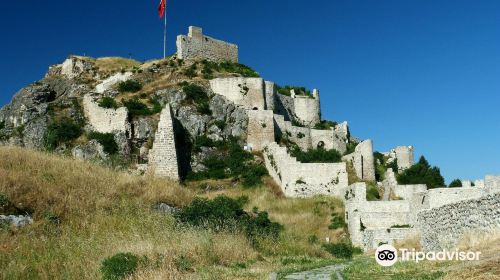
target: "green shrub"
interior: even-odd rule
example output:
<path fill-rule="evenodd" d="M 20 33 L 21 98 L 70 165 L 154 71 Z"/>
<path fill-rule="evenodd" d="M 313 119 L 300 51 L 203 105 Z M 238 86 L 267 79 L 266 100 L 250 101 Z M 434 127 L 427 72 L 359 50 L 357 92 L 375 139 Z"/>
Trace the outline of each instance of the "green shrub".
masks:
<path fill-rule="evenodd" d="M 126 101 L 122 100 L 123 105 L 128 109 L 129 113 L 132 117 L 139 116 L 145 116 L 153 114 L 153 113 L 146 104 L 142 103 L 138 98 L 134 98 Z"/>
<path fill-rule="evenodd" d="M 95 140 L 99 142 L 103 147 L 105 152 L 110 155 L 112 155 L 117 153 L 119 148 L 112 133 L 108 133 L 91 132 L 88 136 L 89 140 Z"/>
<path fill-rule="evenodd" d="M 351 243 L 343 242 L 340 243 L 333 243 L 323 244 L 323 248 L 329 253 L 333 256 L 337 258 L 347 259 L 351 259 L 354 253 L 359 253 L 359 249 L 355 247 L 353 247 Z"/>
<path fill-rule="evenodd" d="M 256 208 L 251 215 L 244 211 L 243 207 L 248 201 L 248 197 L 240 197 L 235 199 L 224 196 L 220 196 L 210 200 L 203 198 L 195 198 L 190 205 L 177 212 L 174 216 L 178 222 L 209 229 L 216 231 L 239 231 L 244 232 L 249 239 L 253 241 L 260 237 L 270 237 L 277 238 L 282 228 L 280 224 L 273 222 L 269 220 L 267 212 L 259 212 Z"/>
<path fill-rule="evenodd" d="M 370 201 L 375 201 L 380 200 L 380 195 L 377 187 L 373 184 L 367 184 L 366 197 L 367 200 Z"/>
<path fill-rule="evenodd" d="M 451 188 L 453 188 L 462 187 L 462 183 L 460 179 L 456 179 L 454 180 L 450 183 L 448 187 Z"/>
<path fill-rule="evenodd" d="M 202 164 L 208 168 L 207 170 L 198 172 L 192 172 L 187 175 L 187 180 L 221 179 L 230 178 L 237 178 L 241 180 L 244 187 L 253 187 L 261 184 L 261 178 L 268 174 L 264 166 L 256 164 L 252 162 L 253 156 L 252 154 L 242 149 L 236 138 L 231 138 L 224 142 L 215 142 L 204 136 L 200 136 L 195 139 L 193 145 L 193 151 L 197 152 L 201 151 L 201 147 L 216 147 L 217 149 L 216 153 L 202 161 Z"/>
<path fill-rule="evenodd" d="M 143 86 L 142 85 L 139 81 L 133 80 L 126 80 L 128 81 L 121 82 L 119 83 L 118 88 L 119 92 L 123 93 L 126 92 L 137 92 L 141 90 Z"/>
<path fill-rule="evenodd" d="M 114 98 L 110 97 L 103 97 L 98 104 L 100 107 L 110 109 L 117 109 L 119 106 L 117 102 L 116 102 Z"/>
<path fill-rule="evenodd" d="M 5 127 L 5 121 L 1 121 L 0 124 L 0 130 L 4 129 Z"/>
<path fill-rule="evenodd" d="M 287 85 L 283 87 L 278 86 L 278 93 L 283 95 L 290 96 L 291 96 L 291 91 L 294 90 L 296 95 L 298 95 L 307 96 L 311 98 L 313 97 L 310 90 L 308 90 L 304 87 L 292 86 Z"/>
<path fill-rule="evenodd" d="M 325 130 L 329 130 L 337 126 L 337 123 L 333 121 L 323 120 L 321 122 L 317 123 L 314 127 L 314 129 Z"/>
<path fill-rule="evenodd" d="M 195 104 L 198 112 L 202 114 L 206 114 L 209 115 L 212 113 L 210 109 L 209 103 L 209 98 L 207 94 L 203 88 L 197 85 L 193 84 L 185 83 L 181 83 L 183 91 L 186 95 L 186 101 Z"/>
<path fill-rule="evenodd" d="M 193 78 L 197 76 L 197 71 L 196 73 L 197 67 L 196 63 L 194 64 L 193 64 L 188 68 L 184 71 L 184 75 L 185 75 L 192 79 Z"/>
<path fill-rule="evenodd" d="M 176 266 L 180 271 L 188 271 L 192 270 L 193 264 L 191 260 L 187 257 L 183 255 L 182 255 L 174 259 L 174 261 Z"/>
<path fill-rule="evenodd" d="M 346 150 L 344 154 L 345 155 L 347 155 L 352 153 L 356 150 L 355 149 L 359 143 L 360 142 L 357 142 L 350 140 L 347 144 Z"/>
<path fill-rule="evenodd" d="M 44 141 L 45 147 L 49 150 L 53 150 L 63 143 L 67 143 L 77 138 L 82 134 L 83 130 L 81 124 L 77 123 L 71 119 L 67 118 L 62 118 L 57 121 L 52 123 L 48 126 L 46 131 L 44 135 Z"/>
<path fill-rule="evenodd" d="M 244 77 L 261 77 L 256 71 L 249 67 L 245 65 L 237 63 L 230 62 L 226 62 L 218 63 L 205 60 L 202 61 L 203 67 L 202 72 L 205 79 L 209 79 L 213 78 L 213 71 L 230 73 L 234 74 L 238 74 Z"/>
<path fill-rule="evenodd" d="M 408 184 L 426 184 L 429 189 L 443 187 L 445 186 L 444 178 L 442 176 L 438 167 L 431 167 L 423 155 L 418 163 L 405 170 L 397 176 L 397 180 L 399 184 L 407 185 Z"/>
<path fill-rule="evenodd" d="M 326 150 L 322 148 L 314 149 L 310 149 L 306 152 L 302 151 L 299 147 L 295 146 L 291 151 L 291 155 L 296 158 L 299 162 L 306 163 L 330 163 L 341 162 L 341 156 L 339 152 L 334 149 Z"/>
<path fill-rule="evenodd" d="M 340 216 L 336 213 L 332 214 L 331 224 L 328 227 L 329 229 L 334 230 L 336 229 L 345 227 L 345 220 L 343 216 Z"/>
<path fill-rule="evenodd" d="M 102 279 L 105 280 L 114 280 L 123 279 L 133 274 L 137 269 L 139 260 L 138 257 L 130 253 L 120 253 L 106 259 L 102 263 L 101 267 Z"/>
<path fill-rule="evenodd" d="M 149 102 L 153 105 L 153 109 L 149 112 L 151 112 L 151 114 L 155 114 L 160 113 L 163 109 L 163 107 L 158 99 L 154 97 L 151 97 L 149 100 Z"/>

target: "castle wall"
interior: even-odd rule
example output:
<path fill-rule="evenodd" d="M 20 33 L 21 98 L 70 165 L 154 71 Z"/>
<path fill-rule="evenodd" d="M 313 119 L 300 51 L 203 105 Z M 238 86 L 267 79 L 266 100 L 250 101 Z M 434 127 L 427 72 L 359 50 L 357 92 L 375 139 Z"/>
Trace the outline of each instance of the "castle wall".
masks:
<path fill-rule="evenodd" d="M 216 62 L 223 62 L 227 61 L 232 62 L 238 62 L 238 46 L 234 44 L 229 43 L 206 36 L 204 36 L 201 28 L 190 26 L 188 35 L 179 35 L 176 42 L 177 48 L 177 58 L 186 60 L 193 59 L 205 59 Z"/>
<path fill-rule="evenodd" d="M 284 120 L 289 121 L 295 119 L 294 109 L 294 101 L 292 97 L 284 95 L 278 93 L 274 95 L 274 111 L 276 114 L 284 116 Z"/>
<path fill-rule="evenodd" d="M 347 186 L 347 173 L 345 163 L 301 163 L 289 155 L 285 147 L 281 147 L 275 142 L 268 145 L 264 150 L 264 155 L 266 167 L 273 178 L 280 186 L 282 190 L 287 197 L 309 197 L 319 195 L 342 196 Z M 322 176 L 317 176 L 317 174 L 322 174 Z"/>
<path fill-rule="evenodd" d="M 247 144 L 252 147 L 253 150 L 259 151 L 263 150 L 265 146 L 271 143 L 275 142 L 274 129 L 274 116 L 272 110 L 247 110 L 248 118 L 248 127 Z"/>
<path fill-rule="evenodd" d="M 385 155 L 389 157 L 388 162 L 389 163 L 394 162 L 392 161 L 397 160 L 398 168 L 397 173 L 398 171 L 398 173 L 407 169 L 414 165 L 414 148 L 411 146 L 399 146 L 389 151 L 391 152 L 382 153 Z"/>
<path fill-rule="evenodd" d="M 313 98 L 307 96 L 293 95 L 292 96 L 294 103 L 294 110 L 297 121 L 306 126 L 312 127 L 321 121 L 320 114 L 320 104 L 319 95 L 315 89 L 315 93 Z"/>
<path fill-rule="evenodd" d="M 126 72 L 124 73 L 118 73 L 106 79 L 101 83 L 97 85 L 95 91 L 98 93 L 103 93 L 114 85 L 120 82 L 123 82 L 128 80 L 134 75 L 130 72 Z"/>
<path fill-rule="evenodd" d="M 421 230 L 421 243 L 424 250 L 429 251 L 438 251 L 444 249 L 451 249 L 456 246 L 462 236 L 469 231 L 500 229 L 500 193 L 496 193 L 476 199 L 463 201 L 426 211 L 421 211 L 418 215 L 418 220 Z"/>
<path fill-rule="evenodd" d="M 265 96 L 266 110 L 270 110 L 274 111 L 275 106 L 274 105 L 275 96 L 277 93 L 277 87 L 274 82 L 269 81 L 265 81 Z"/>
<path fill-rule="evenodd" d="M 102 133 L 109 133 L 122 132 L 129 135 L 130 129 L 130 125 L 128 121 L 128 110 L 124 107 L 116 109 L 109 109 L 100 107 L 91 95 L 85 95 L 83 99 L 83 103 L 84 111 L 86 117 L 89 123 L 92 127 L 94 131 Z"/>
<path fill-rule="evenodd" d="M 419 236 L 419 230 L 414 228 L 389 228 L 385 229 L 364 230 L 362 234 L 362 240 L 363 248 L 372 248 L 374 249 L 383 244 L 395 245 L 393 244 L 398 241 L 403 241 L 414 237 Z"/>
<path fill-rule="evenodd" d="M 250 78 L 234 77 L 232 78 L 219 78 L 210 80 L 210 85 L 213 92 L 223 96 L 238 105 L 242 106 L 246 109 L 253 110 L 251 109 L 265 110 L 266 106 L 265 95 L 264 82 L 262 78 Z"/>
<path fill-rule="evenodd" d="M 276 124 L 276 134 L 281 137 L 286 137 L 298 145 L 302 150 L 315 149 L 321 146 L 328 150 L 335 149 L 342 154 L 346 151 L 346 139 L 347 139 L 342 130 L 336 130 L 332 129 L 328 130 L 322 130 L 312 129 L 308 127 L 302 127 L 294 126 L 290 121 L 286 121 L 284 116 L 275 114 L 274 117 Z"/>
<path fill-rule="evenodd" d="M 152 148 L 149 155 L 148 169 L 157 177 L 168 178 L 174 180 L 179 180 L 179 169 L 175 141 L 174 126 L 170 107 L 166 106 L 162 111 L 160 115 L 160 119 Z"/>
<path fill-rule="evenodd" d="M 357 177 L 362 180 L 369 181 L 375 181 L 375 169 L 373 151 L 373 144 L 372 140 L 367 140 L 358 144 L 354 152 L 341 158 L 344 161 L 352 162 L 354 168 L 356 172 Z"/>
<path fill-rule="evenodd" d="M 424 199 L 428 200 L 429 206 L 431 208 L 437 208 L 442 206 L 448 204 L 459 202 L 464 200 L 475 199 L 484 196 L 485 192 L 484 189 L 480 188 L 470 187 L 472 188 L 442 188 L 432 189 L 428 190 L 427 194 Z"/>

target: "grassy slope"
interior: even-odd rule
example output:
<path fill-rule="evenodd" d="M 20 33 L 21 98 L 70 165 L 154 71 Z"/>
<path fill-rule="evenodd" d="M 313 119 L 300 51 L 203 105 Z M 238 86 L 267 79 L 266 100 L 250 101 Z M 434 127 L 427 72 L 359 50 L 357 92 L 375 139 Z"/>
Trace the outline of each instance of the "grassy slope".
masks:
<path fill-rule="evenodd" d="M 0 279 L 100 279 L 99 267 L 103 259 L 119 252 L 131 252 L 142 257 L 140 268 L 132 279 L 266 279 L 272 271 L 294 271 L 335 262 L 321 250 L 319 242 L 312 244 L 307 239 L 313 234 L 322 239 L 328 236 L 333 240 L 344 236 L 343 230 L 332 231 L 327 229 L 332 211 L 343 212 L 340 201 L 330 198 L 316 198 L 296 200 L 283 199 L 273 188 L 244 189 L 229 187 L 222 191 L 204 193 L 195 185 L 184 188 L 168 181 L 130 176 L 88 163 L 23 149 L 0 147 L 0 193 L 6 194 L 19 208 L 32 209 L 36 224 L 22 229 L 0 229 Z M 196 194 L 212 197 L 222 194 L 233 196 L 247 195 L 250 199 L 247 210 L 255 207 L 269 212 L 271 219 L 285 225 L 285 230 L 278 242 L 265 243 L 258 249 L 252 247 L 243 235 L 211 232 L 193 228 L 176 226 L 172 218 L 161 215 L 150 209 L 153 203 L 164 202 L 179 206 L 187 205 Z M 346 279 L 411 279 L 419 275 L 423 279 L 433 279 L 446 273 L 445 279 L 499 279 L 499 234 L 484 237 L 472 236 L 461 246 L 482 250 L 484 258 L 480 263 L 443 263 L 401 264 L 389 269 L 383 269 L 375 264 L 373 258 L 365 256 L 357 257 L 345 272 Z"/>
<path fill-rule="evenodd" d="M 317 243 L 312 245 L 307 242 L 311 227 L 317 227 L 316 234 L 325 234 L 331 213 L 330 206 L 340 203 L 334 199 L 318 198 L 303 200 L 276 200 L 274 194 L 266 189 L 252 190 L 233 189 L 227 192 L 230 196 L 248 195 L 251 200 L 248 209 L 256 206 L 263 210 L 269 210 L 272 218 L 285 225 L 286 229 L 279 241 L 265 244 L 258 250 L 252 247 L 243 235 L 216 233 L 203 230 L 176 226 L 172 218 L 163 216 L 150 209 L 154 202 L 165 202 L 179 206 L 189 203 L 195 195 L 195 191 L 164 180 L 141 178 L 114 171 L 88 163 L 23 149 L 0 147 L 0 191 L 19 207 L 33 210 L 35 225 L 18 230 L 0 230 L 0 273 L 2 279 L 50 279 L 59 278 L 96 279 L 100 277 L 99 270 L 102 259 L 120 252 L 128 252 L 147 257 L 148 261 L 142 262 L 136 279 L 180 279 L 264 279 L 273 270 L 325 262 L 325 254 Z M 50 217 L 58 217 L 60 221 L 51 221 Z M 180 263 L 181 258 L 189 261 Z"/>

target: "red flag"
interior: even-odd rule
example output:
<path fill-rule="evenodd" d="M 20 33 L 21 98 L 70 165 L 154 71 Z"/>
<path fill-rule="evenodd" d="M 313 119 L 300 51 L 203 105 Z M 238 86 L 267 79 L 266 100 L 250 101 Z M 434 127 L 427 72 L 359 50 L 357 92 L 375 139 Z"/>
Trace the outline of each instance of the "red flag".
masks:
<path fill-rule="evenodd" d="M 165 16 L 166 4 L 166 0 L 161 0 L 159 7 L 158 6 L 159 17 L 162 18 Z"/>

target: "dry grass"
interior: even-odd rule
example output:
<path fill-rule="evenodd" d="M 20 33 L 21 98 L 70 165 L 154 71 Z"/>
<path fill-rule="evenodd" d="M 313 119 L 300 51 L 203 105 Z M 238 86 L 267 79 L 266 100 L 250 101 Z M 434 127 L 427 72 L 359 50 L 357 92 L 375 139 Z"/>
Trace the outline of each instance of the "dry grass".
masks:
<path fill-rule="evenodd" d="M 255 206 L 270 212 L 271 218 L 285 225 L 285 231 L 277 242 L 263 241 L 259 248 L 253 247 L 242 233 L 215 233 L 211 231 L 177 225 L 174 220 L 151 209 L 152 204 L 160 201 L 180 206 L 188 204 L 195 195 L 193 191 L 171 182 L 132 176 L 121 172 L 117 172 L 85 162 L 24 149 L 0 147 L 0 191 L 19 207 L 33 210 L 35 224 L 21 229 L 0 230 L 0 279 L 100 279 L 99 269 L 103 259 L 121 252 L 130 252 L 146 259 L 132 279 L 264 279 L 273 271 L 295 264 L 281 264 L 281 258 L 297 256 L 302 263 L 304 257 L 309 260 L 318 261 L 325 256 L 319 244 L 308 244 L 308 235 L 314 234 L 322 238 L 336 233 L 327 230 L 332 206 L 339 206 L 335 211 L 341 211 L 338 201 L 333 199 L 319 198 L 300 200 L 277 199 L 273 192 L 264 188 L 249 190 L 233 188 L 224 192 L 208 193 L 208 197 L 226 193 L 231 196 L 246 195 L 251 199 L 248 210 Z M 190 267 L 184 269 L 177 264 L 180 257 L 189 261 Z M 60 218 L 60 222 L 47 219 L 47 214 Z"/>
<path fill-rule="evenodd" d="M 119 57 L 104 57 L 102 58 L 98 58 L 95 63 L 96 67 L 98 67 L 100 72 L 106 73 L 109 74 L 119 72 L 123 70 L 131 70 L 135 67 L 140 67 L 141 63 L 132 59 L 128 59 Z"/>

